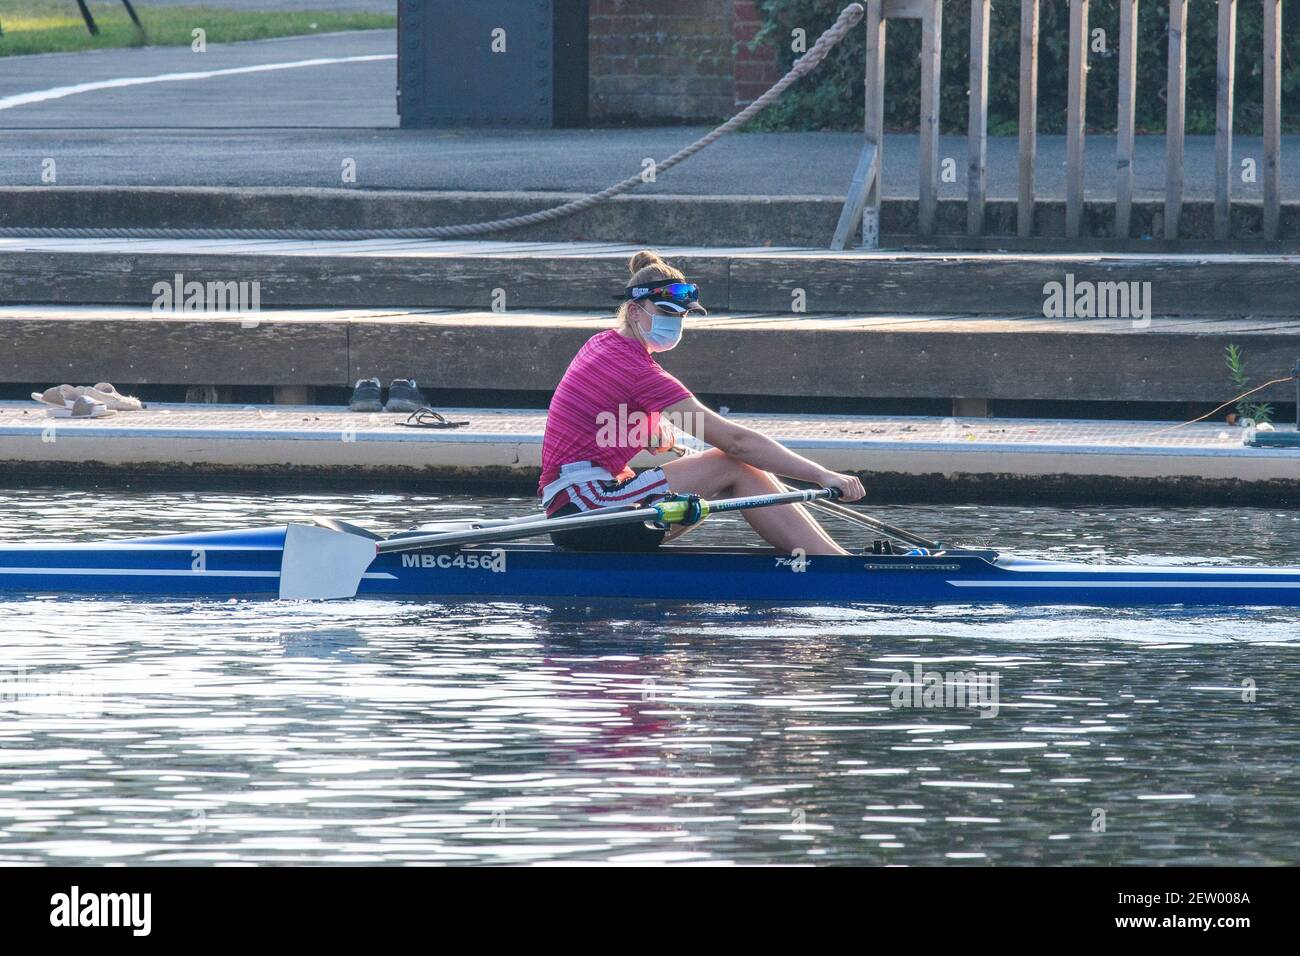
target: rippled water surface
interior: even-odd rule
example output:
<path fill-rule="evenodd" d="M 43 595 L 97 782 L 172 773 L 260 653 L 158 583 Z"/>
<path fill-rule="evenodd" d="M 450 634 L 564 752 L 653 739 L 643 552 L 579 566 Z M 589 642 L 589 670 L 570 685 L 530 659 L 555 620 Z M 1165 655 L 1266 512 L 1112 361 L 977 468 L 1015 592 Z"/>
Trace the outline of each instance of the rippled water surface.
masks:
<path fill-rule="evenodd" d="M 1299 864 L 1300 612 L 821 608 L 481 605 L 356 601 L 324 605 L 3 597 L 0 614 L 0 863 L 513 863 L 546 861 L 931 864 Z M 887 521 L 1036 556 L 1300 565 L 1300 513 L 1255 510 L 1031 509 L 926 506 L 887 509 Z M 492 511 L 525 512 L 532 502 L 428 496 L 34 489 L 0 489 L 0 540 L 72 539 L 260 524 L 330 512 L 389 532 L 419 521 Z M 980 672 L 997 681 L 995 708 L 896 706 L 892 674 Z M 751 542 L 741 521 L 715 518 L 697 534 L 708 543 Z"/>

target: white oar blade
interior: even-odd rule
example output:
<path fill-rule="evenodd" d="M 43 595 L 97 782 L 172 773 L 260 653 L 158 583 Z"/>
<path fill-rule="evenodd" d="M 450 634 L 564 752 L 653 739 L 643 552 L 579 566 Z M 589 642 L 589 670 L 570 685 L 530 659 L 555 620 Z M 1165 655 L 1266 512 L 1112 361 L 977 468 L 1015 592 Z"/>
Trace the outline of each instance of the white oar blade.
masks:
<path fill-rule="evenodd" d="M 376 556 L 375 541 L 370 538 L 312 525 L 288 524 L 281 563 L 279 598 L 293 600 L 323 600 L 355 597 L 363 575 Z"/>

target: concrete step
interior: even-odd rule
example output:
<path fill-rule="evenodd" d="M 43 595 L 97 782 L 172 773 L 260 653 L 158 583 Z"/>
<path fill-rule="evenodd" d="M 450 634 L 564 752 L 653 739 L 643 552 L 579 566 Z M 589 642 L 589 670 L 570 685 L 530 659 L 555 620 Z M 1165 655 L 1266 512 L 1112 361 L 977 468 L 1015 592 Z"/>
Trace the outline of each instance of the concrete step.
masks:
<path fill-rule="evenodd" d="M 244 285 L 257 291 L 261 307 L 407 307 L 477 309 L 613 309 L 613 296 L 626 285 L 628 259 L 640 246 L 627 244 L 392 241 L 326 242 L 263 240 L 80 240 L 0 239 L 0 302 L 154 304 L 177 281 Z M 1295 316 L 1299 255 L 1126 253 L 1094 254 L 971 252 L 828 252 L 816 249 L 682 246 L 660 250 L 702 288 L 702 298 L 712 310 L 784 314 L 871 313 L 992 315 L 1043 314 L 1059 305 L 1063 317 L 1083 317 L 1091 312 L 1118 316 Z"/>
<path fill-rule="evenodd" d="M 863 475 L 875 505 L 896 496 L 919 500 L 1038 501 L 1054 497 L 1082 501 L 1223 501 L 1285 507 L 1300 506 L 1300 448 L 1259 449 L 1243 446 L 1241 429 L 1211 424 L 1171 427 L 1176 423 L 912 418 L 861 416 L 735 415 L 740 420 L 828 466 Z M 306 475 L 371 482 L 381 479 L 503 485 L 529 496 L 535 492 L 545 418 L 544 412 L 477 408 L 443 410 L 449 418 L 469 420 L 467 428 L 445 431 L 401 427 L 402 415 L 349 413 L 340 407 L 290 406 L 152 405 L 146 410 L 93 421 L 52 420 L 34 403 L 0 403 L 0 474 L 163 475 L 193 481 L 196 475 L 252 476 L 266 481 Z M 656 461 L 645 454 L 635 464 L 642 467 Z"/>
<path fill-rule="evenodd" d="M 1254 383 L 1287 377 L 1300 359 L 1300 324 L 1291 318 L 1158 318 L 1145 325 L 1118 319 L 1050 320 L 1038 316 L 902 315 L 776 315 L 765 313 L 718 313 L 689 321 L 684 345 L 660 357 L 664 366 L 701 394 L 825 398 L 1219 403 L 1233 397 L 1224 366 L 1224 349 L 1229 342 L 1242 347 Z M 111 382 L 121 385 L 349 386 L 359 378 L 415 378 L 430 389 L 552 391 L 576 351 L 589 336 L 613 325 L 608 313 L 524 310 L 506 312 L 414 309 L 329 309 L 269 310 L 241 317 L 154 313 L 144 306 L 0 306 L 0 382 L 36 384 Z M 1260 394 L 1259 400 L 1294 402 L 1295 386 L 1284 382 Z"/>
<path fill-rule="evenodd" d="M 348 188 L 200 187 L 101 186 L 37 186 L 0 188 L 0 227 L 275 229 L 347 229 L 376 230 L 484 222 L 543 211 L 583 197 L 584 193 L 544 191 L 372 190 Z M 996 196 L 987 202 L 985 236 L 968 237 L 965 199 L 941 198 L 936 211 L 937 236 L 923 240 L 917 233 L 917 199 L 891 195 L 883 200 L 881 212 L 882 246 L 895 249 L 904 245 L 1068 251 L 1081 249 L 1136 250 L 1284 251 L 1293 248 L 1300 235 L 1300 202 L 1283 204 L 1279 243 L 1262 242 L 1262 204 L 1257 201 L 1234 201 L 1231 242 L 1214 241 L 1214 200 L 1188 196 L 1180 219 L 1183 238 L 1167 244 L 1163 238 L 1163 199 L 1137 197 L 1132 206 L 1131 239 L 1115 237 L 1113 200 L 1086 202 L 1083 239 L 1066 240 L 1064 200 L 1040 198 L 1035 205 L 1035 237 L 1017 239 L 1017 202 Z M 851 167 L 851 160 L 839 180 L 826 183 L 826 194 L 758 195 L 628 194 L 569 217 L 497 234 L 497 238 L 528 241 L 592 241 L 673 244 L 688 236 L 696 243 L 727 246 L 776 244 L 828 248 L 843 205 Z"/>

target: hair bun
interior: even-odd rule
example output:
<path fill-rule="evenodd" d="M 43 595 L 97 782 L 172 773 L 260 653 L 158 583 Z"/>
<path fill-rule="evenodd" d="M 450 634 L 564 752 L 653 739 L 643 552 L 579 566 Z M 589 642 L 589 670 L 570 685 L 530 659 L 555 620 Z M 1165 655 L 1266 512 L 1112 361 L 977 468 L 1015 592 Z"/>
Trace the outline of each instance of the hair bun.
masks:
<path fill-rule="evenodd" d="M 629 267 L 630 274 L 634 275 L 642 269 L 652 266 L 667 268 L 667 264 L 658 253 L 651 250 L 641 250 L 634 254 L 630 260 Z"/>

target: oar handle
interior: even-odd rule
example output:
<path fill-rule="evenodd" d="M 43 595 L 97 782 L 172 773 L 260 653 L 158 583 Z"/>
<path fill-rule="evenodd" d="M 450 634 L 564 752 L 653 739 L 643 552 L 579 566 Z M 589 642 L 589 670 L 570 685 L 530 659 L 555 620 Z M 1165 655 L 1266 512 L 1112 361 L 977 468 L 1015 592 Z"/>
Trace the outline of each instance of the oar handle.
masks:
<path fill-rule="evenodd" d="M 803 503 L 821 500 L 833 500 L 842 496 L 838 488 L 819 488 L 803 490 L 790 490 L 783 492 L 728 499 L 712 502 L 702 500 L 698 502 L 701 518 L 709 514 L 744 510 L 778 505 Z M 679 523 L 685 520 L 693 503 L 685 499 L 660 502 L 655 505 L 665 523 Z"/>

